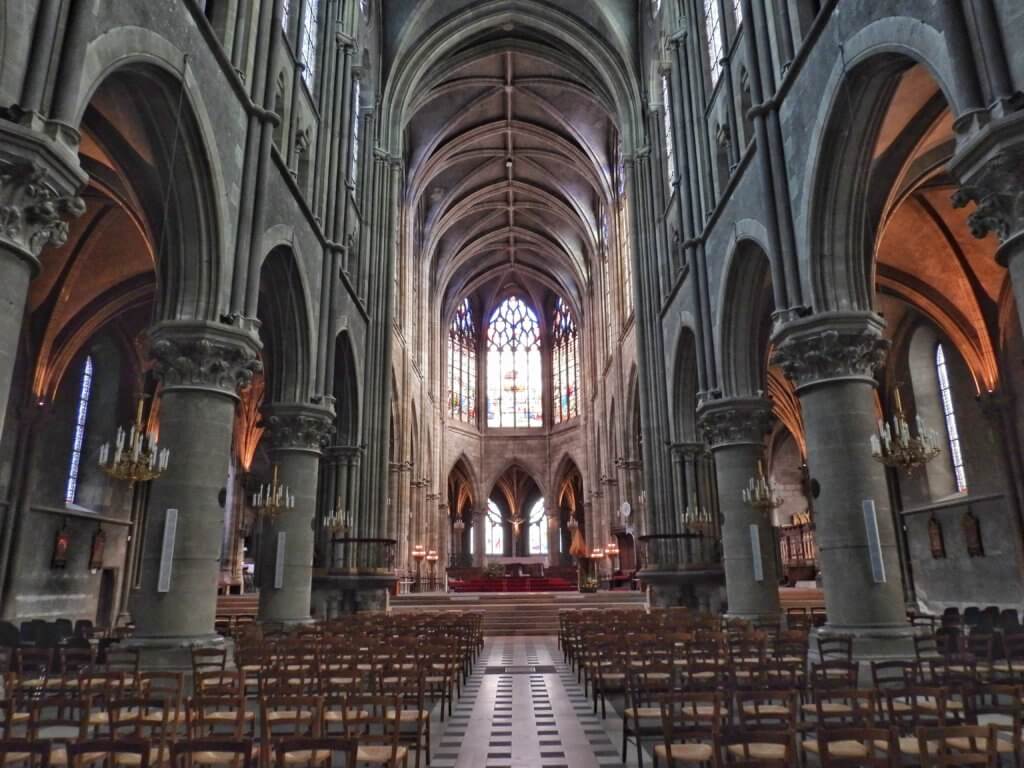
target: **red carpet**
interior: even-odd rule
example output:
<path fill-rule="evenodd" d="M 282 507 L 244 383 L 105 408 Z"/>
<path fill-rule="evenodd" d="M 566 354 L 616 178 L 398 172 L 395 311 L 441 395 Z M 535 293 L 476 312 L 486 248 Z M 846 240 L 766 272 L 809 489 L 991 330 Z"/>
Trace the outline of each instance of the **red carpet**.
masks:
<path fill-rule="evenodd" d="M 557 592 L 576 591 L 577 586 L 564 579 L 551 577 L 520 577 L 503 579 L 495 578 L 474 578 L 462 580 L 449 579 L 449 588 L 455 592 Z"/>

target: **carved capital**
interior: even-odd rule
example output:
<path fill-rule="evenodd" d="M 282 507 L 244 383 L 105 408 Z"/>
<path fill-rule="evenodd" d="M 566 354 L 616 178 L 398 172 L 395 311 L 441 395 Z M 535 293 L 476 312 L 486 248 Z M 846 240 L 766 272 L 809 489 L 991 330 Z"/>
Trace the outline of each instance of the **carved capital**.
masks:
<path fill-rule="evenodd" d="M 968 216 L 968 223 L 973 235 L 980 239 L 994 232 L 1002 245 L 1017 236 L 1024 235 L 1024 126 L 1024 117 L 1015 115 L 992 123 L 963 145 L 950 164 L 950 172 L 961 181 L 961 187 L 952 197 L 953 207 L 960 208 L 973 202 L 977 208 Z M 996 255 L 1004 265 L 1007 254 L 1001 252 Z"/>
<path fill-rule="evenodd" d="M 49 135 L 26 126 L 0 120 L 0 244 L 11 249 L 30 262 L 35 269 L 38 265 L 37 258 L 44 247 L 64 245 L 68 236 L 68 221 L 85 213 L 86 207 L 78 192 L 87 179 L 74 156 L 59 142 Z"/>
<path fill-rule="evenodd" d="M 335 430 L 333 423 L 333 413 L 328 409 L 310 405 L 291 403 L 276 403 L 266 406 L 264 423 L 270 432 L 272 451 L 301 451 L 319 454 L 328 443 Z"/>
<path fill-rule="evenodd" d="M 256 335 L 227 325 L 197 321 L 169 321 L 156 326 L 149 332 L 149 354 L 154 363 L 154 371 L 165 391 L 176 389 L 193 389 L 208 390 L 233 396 L 250 384 L 254 375 L 263 368 L 258 356 L 261 345 Z"/>
<path fill-rule="evenodd" d="M 701 406 L 698 416 L 700 425 L 713 450 L 734 445 L 762 445 L 766 434 L 770 430 L 773 418 L 771 401 L 763 398 L 728 398 L 708 402 Z"/>
<path fill-rule="evenodd" d="M 875 383 L 875 371 L 883 365 L 890 343 L 887 339 L 882 338 L 883 321 L 876 314 L 861 312 L 833 312 L 822 313 L 788 323 L 780 328 L 775 336 L 772 363 L 779 366 L 798 389 L 827 381 L 856 379 Z"/>

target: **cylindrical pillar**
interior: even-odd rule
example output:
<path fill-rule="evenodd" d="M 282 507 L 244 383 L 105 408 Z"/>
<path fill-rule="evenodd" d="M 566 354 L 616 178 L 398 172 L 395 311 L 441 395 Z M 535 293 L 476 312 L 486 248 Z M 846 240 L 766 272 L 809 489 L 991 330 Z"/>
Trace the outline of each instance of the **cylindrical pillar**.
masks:
<path fill-rule="evenodd" d="M 884 467 L 872 458 L 871 438 L 876 433 L 875 370 L 883 363 L 889 342 L 882 338 L 883 320 L 870 312 L 829 312 L 790 322 L 776 334 L 774 360 L 795 385 L 802 409 L 812 487 L 816 488 L 816 537 L 823 579 L 829 630 L 880 638 L 887 632 L 904 630 L 907 624 L 898 549 Z"/>
<path fill-rule="evenodd" d="M 142 559 L 141 589 L 136 593 L 133 608 L 137 639 L 203 640 L 213 638 L 224 509 L 221 501 L 227 479 L 238 388 L 247 386 L 258 367 L 259 341 L 255 336 L 232 327 L 197 321 L 168 321 L 151 330 L 149 354 L 154 361 L 154 371 L 162 384 L 160 407 L 160 445 L 171 452 L 167 471 L 152 483 Z M 170 510 L 176 511 L 168 524 Z"/>
<path fill-rule="evenodd" d="M 317 478 L 323 444 L 332 430 L 333 414 L 329 409 L 304 404 L 278 403 L 266 407 L 266 418 L 271 440 L 271 460 L 278 466 L 278 479 L 294 497 L 294 507 L 280 512 L 276 519 L 263 520 L 264 534 L 261 538 L 259 620 L 266 622 L 298 623 L 310 620 L 311 586 L 314 542 L 313 519 L 315 514 Z"/>
<path fill-rule="evenodd" d="M 742 498 L 742 493 L 764 456 L 764 438 L 772 419 L 771 402 L 761 398 L 729 398 L 707 402 L 700 410 L 701 424 L 709 439 L 714 456 L 720 497 L 723 554 L 729 615 L 746 619 L 777 619 L 780 612 L 779 593 L 773 530 L 768 515 L 749 506 Z"/>

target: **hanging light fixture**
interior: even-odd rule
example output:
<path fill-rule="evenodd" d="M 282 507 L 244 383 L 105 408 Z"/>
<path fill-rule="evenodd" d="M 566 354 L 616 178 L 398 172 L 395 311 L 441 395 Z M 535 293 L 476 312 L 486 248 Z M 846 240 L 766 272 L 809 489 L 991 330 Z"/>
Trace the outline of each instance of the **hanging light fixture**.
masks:
<path fill-rule="evenodd" d="M 456 533 L 461 534 L 465 529 L 466 525 L 463 518 L 463 514 L 456 513 L 455 519 L 453 523 L 453 529 Z"/>
<path fill-rule="evenodd" d="M 575 516 L 575 510 L 570 510 L 570 516 L 566 524 L 567 529 L 572 532 L 578 530 L 579 524 Z"/>
<path fill-rule="evenodd" d="M 161 475 L 167 468 L 170 453 L 168 448 L 160 449 L 154 431 L 145 432 L 143 417 L 144 397 L 140 397 L 137 406 L 135 422 L 127 428 L 119 427 L 114 440 L 103 444 L 100 449 L 98 462 L 100 469 L 110 477 L 120 480 L 127 480 L 131 486 L 138 482 L 144 482 L 152 480 Z"/>
<path fill-rule="evenodd" d="M 769 482 L 764 472 L 763 462 L 759 460 L 757 466 L 757 473 L 755 477 L 750 478 L 748 487 L 742 490 L 743 501 L 753 508 L 766 514 L 783 504 L 783 500 L 775 495 L 774 489 Z"/>
<path fill-rule="evenodd" d="M 342 509 L 341 498 L 342 497 L 338 496 L 333 509 L 325 517 L 323 523 L 324 528 L 330 532 L 335 537 L 343 538 L 347 537 L 351 529 L 350 516 L 348 511 Z"/>
<path fill-rule="evenodd" d="M 895 388 L 894 396 L 895 411 L 891 424 L 878 421 L 876 434 L 871 436 L 872 458 L 887 466 L 901 468 L 909 474 L 914 468 L 922 466 L 937 456 L 940 452 L 938 436 L 934 430 L 926 429 L 919 416 L 915 417 L 916 435 L 912 435 L 903 410 L 899 389 Z"/>
<path fill-rule="evenodd" d="M 682 519 L 684 531 L 695 534 L 700 537 L 704 537 L 710 535 L 712 531 L 712 519 L 711 512 L 699 504 L 696 493 L 691 494 L 690 503 L 685 507 L 682 513 Z"/>
<path fill-rule="evenodd" d="M 253 494 L 252 505 L 259 516 L 274 520 L 284 511 L 294 509 L 295 505 L 295 498 L 286 485 L 278 481 L 278 466 L 273 465 L 271 482 L 261 484 L 257 492 Z"/>

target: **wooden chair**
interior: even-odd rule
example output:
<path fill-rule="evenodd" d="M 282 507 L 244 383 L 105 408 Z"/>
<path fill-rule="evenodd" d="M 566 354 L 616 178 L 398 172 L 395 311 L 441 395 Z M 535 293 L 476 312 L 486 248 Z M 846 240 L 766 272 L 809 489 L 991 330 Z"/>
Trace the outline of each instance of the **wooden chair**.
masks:
<path fill-rule="evenodd" d="M 920 758 L 921 743 L 917 736 L 919 729 L 946 726 L 947 718 L 946 706 L 948 697 L 946 689 L 933 687 L 915 686 L 902 691 L 892 690 L 886 692 L 887 708 L 889 715 L 889 724 L 896 730 L 897 745 L 901 754 L 913 758 Z M 935 743 L 928 742 L 929 749 L 936 749 Z"/>
<path fill-rule="evenodd" d="M 358 740 L 354 738 L 326 737 L 295 737 L 279 739 L 274 747 L 274 764 L 276 768 L 292 768 L 295 764 L 308 765 L 318 763 L 336 768 L 355 768 L 358 749 Z"/>
<path fill-rule="evenodd" d="M 264 765 L 269 764 L 277 743 L 283 739 L 291 739 L 301 737 L 319 737 L 322 718 L 322 702 L 319 696 L 285 696 L 283 697 L 262 697 L 260 703 L 260 743 L 263 750 Z M 286 751 L 285 760 L 288 765 L 307 764 L 323 764 L 325 760 L 330 758 L 330 753 L 309 753 L 293 754 Z"/>
<path fill-rule="evenodd" d="M 94 736 L 94 731 L 103 730 L 105 736 L 108 719 L 105 712 L 102 725 L 94 724 L 95 712 L 90 697 L 57 695 L 44 697 L 34 702 L 30 728 L 31 738 L 36 741 L 44 736 L 57 745 L 50 750 L 50 765 L 64 767 L 69 765 L 68 746 L 73 743 L 84 742 Z M 105 754 L 101 752 L 93 756 L 87 763 L 105 760 Z"/>
<path fill-rule="evenodd" d="M 835 661 L 848 663 L 852 662 L 852 638 L 845 636 L 834 636 L 826 637 L 818 636 L 817 643 L 820 661 L 826 663 Z"/>
<path fill-rule="evenodd" d="M 638 766 L 643 768 L 643 756 L 642 741 L 647 740 L 661 740 L 662 732 L 660 697 L 676 688 L 674 682 L 677 672 L 674 664 L 652 660 L 648 657 L 628 663 L 626 667 L 622 749 L 624 763 L 627 759 L 628 742 L 632 738 L 636 745 Z"/>
<path fill-rule="evenodd" d="M 990 724 L 995 728 L 997 753 L 1001 756 L 1013 755 L 1013 766 L 1020 766 L 1024 755 L 1024 729 L 1021 724 L 1024 719 L 1024 689 L 1017 685 L 989 684 L 972 691 L 967 697 L 967 722 L 972 725 Z M 954 747 L 959 747 L 954 740 L 950 740 Z"/>
<path fill-rule="evenodd" d="M 998 768 L 999 759 L 995 726 L 961 725 L 932 728 L 922 728 L 918 730 L 917 737 L 920 743 L 919 754 L 921 768 L 944 768 L 948 766 L 962 766 L 971 765 Z M 934 750 L 928 747 L 935 745 Z"/>
<path fill-rule="evenodd" d="M 805 723 L 806 728 L 814 728 L 816 737 L 804 740 L 800 746 L 805 753 L 820 756 L 822 735 L 830 731 L 872 727 L 877 713 L 874 690 L 850 689 L 830 689 L 815 692 L 813 703 L 802 708 L 805 712 L 810 705 L 814 723 Z"/>
<path fill-rule="evenodd" d="M 193 768 L 193 766 L 227 766 L 231 768 L 252 768 L 257 751 L 251 739 L 205 738 L 189 739 L 176 742 L 171 745 L 171 756 L 173 768 Z"/>
<path fill-rule="evenodd" d="M 67 743 L 68 768 L 82 768 L 99 764 L 110 765 L 130 765 L 134 768 L 148 768 L 149 764 L 150 745 L 145 739 L 121 739 L 100 738 Z"/>
<path fill-rule="evenodd" d="M 109 729 L 111 737 L 115 739 L 128 739 L 145 742 L 149 748 L 146 764 L 150 766 L 170 766 L 169 744 L 172 736 L 171 732 L 170 717 L 175 705 L 162 697 L 143 698 L 139 697 L 112 701 L 109 706 Z M 120 768 L 141 768 L 136 756 L 132 751 L 111 756 L 111 764 Z"/>
<path fill-rule="evenodd" d="M 241 695 L 215 696 L 205 694 L 192 698 L 187 709 L 187 719 L 189 738 L 194 740 L 199 738 L 253 739 L 255 727 L 255 713 L 246 707 L 245 699 Z"/>
<path fill-rule="evenodd" d="M 27 768 L 49 768 L 50 764 L 51 744 L 50 740 L 37 740 L 6 737 L 0 740 L 0 765 L 5 766 L 23 765 Z"/>
<path fill-rule="evenodd" d="M 717 763 L 718 738 L 728 717 L 720 693 L 667 693 L 660 697 L 663 743 L 653 745 L 655 761 L 665 760 L 670 768 L 677 765 Z"/>
<path fill-rule="evenodd" d="M 823 729 L 817 734 L 820 747 L 818 752 L 821 768 L 897 768 L 898 745 L 892 729 L 873 727 Z"/>
<path fill-rule="evenodd" d="M 419 768 L 422 756 L 427 755 L 428 765 L 431 746 L 430 712 L 425 706 L 425 676 L 423 668 L 414 663 L 410 669 L 411 657 L 402 656 L 394 660 L 396 667 L 386 671 L 380 691 L 383 695 L 396 695 L 399 700 L 399 708 L 386 714 L 399 722 L 400 742 L 408 746 L 416 751 L 416 768 Z"/>
<path fill-rule="evenodd" d="M 184 681 L 183 674 L 179 672 L 143 672 L 140 677 L 140 697 L 151 699 L 163 699 L 166 703 L 168 711 L 168 739 L 172 741 L 185 735 L 186 717 L 184 694 Z M 154 713 L 151 717 L 161 717 L 161 713 Z M 143 713 L 144 720 L 147 715 Z"/>
<path fill-rule="evenodd" d="M 750 731 L 741 728 L 727 730 L 721 739 L 726 765 L 738 768 L 791 768 L 796 765 L 794 750 L 794 739 L 792 731 Z"/>
<path fill-rule="evenodd" d="M 400 721 L 387 713 L 397 711 L 401 706 L 400 697 L 395 695 L 358 695 L 350 697 L 344 712 L 353 714 L 353 719 L 346 721 L 346 731 L 358 739 L 357 764 L 366 764 L 396 768 L 400 765 L 404 767 L 408 765 L 408 748 L 400 743 L 401 732 Z"/>

